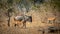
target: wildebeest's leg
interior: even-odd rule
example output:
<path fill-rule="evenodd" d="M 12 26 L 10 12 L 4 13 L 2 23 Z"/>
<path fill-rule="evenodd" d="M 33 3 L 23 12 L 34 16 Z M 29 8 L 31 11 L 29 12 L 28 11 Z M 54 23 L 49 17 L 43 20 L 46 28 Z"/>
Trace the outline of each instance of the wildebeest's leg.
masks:
<path fill-rule="evenodd" d="M 42 34 L 45 34 L 45 31 L 43 29 Z"/>
<path fill-rule="evenodd" d="M 26 21 L 23 21 L 23 27 L 26 28 Z"/>
<path fill-rule="evenodd" d="M 13 25 L 16 27 L 17 25 L 18 24 Z"/>
<path fill-rule="evenodd" d="M 18 22 L 19 21 L 15 21 L 14 27 L 15 25 L 15 27 L 19 25 L 17 24 Z"/>

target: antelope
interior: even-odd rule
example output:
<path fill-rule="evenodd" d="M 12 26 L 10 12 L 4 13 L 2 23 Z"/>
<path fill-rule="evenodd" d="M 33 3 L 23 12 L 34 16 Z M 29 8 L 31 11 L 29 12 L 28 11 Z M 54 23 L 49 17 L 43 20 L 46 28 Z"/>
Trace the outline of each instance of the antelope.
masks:
<path fill-rule="evenodd" d="M 54 17 L 50 17 L 46 19 L 48 20 L 48 23 L 54 23 L 56 18 Z"/>
<path fill-rule="evenodd" d="M 32 17 L 30 16 L 24 15 L 26 16 L 18 16 L 14 17 L 14 21 L 16 21 L 15 27 L 17 24 L 18 26 L 18 22 L 22 22 L 23 23 L 23 27 L 27 28 L 26 27 L 26 21 L 31 22 L 32 22 Z"/>

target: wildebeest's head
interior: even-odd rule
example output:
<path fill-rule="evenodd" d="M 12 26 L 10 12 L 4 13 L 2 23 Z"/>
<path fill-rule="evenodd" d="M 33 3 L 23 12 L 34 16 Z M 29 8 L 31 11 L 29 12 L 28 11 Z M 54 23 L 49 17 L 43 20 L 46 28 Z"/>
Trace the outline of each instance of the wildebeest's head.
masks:
<path fill-rule="evenodd" d="M 32 16 L 29 16 L 25 15 L 24 18 L 25 21 L 32 22 Z"/>
<path fill-rule="evenodd" d="M 27 16 L 29 17 L 27 21 L 32 22 L 32 17 L 31 16 Z"/>

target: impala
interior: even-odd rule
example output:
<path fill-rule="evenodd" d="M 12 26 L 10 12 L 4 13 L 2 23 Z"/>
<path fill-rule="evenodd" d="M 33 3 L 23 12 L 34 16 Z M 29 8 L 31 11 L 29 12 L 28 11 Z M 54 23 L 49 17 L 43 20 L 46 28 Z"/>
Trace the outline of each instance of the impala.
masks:
<path fill-rule="evenodd" d="M 51 17 L 47 18 L 49 23 L 54 23 L 56 18 L 54 17 Z"/>

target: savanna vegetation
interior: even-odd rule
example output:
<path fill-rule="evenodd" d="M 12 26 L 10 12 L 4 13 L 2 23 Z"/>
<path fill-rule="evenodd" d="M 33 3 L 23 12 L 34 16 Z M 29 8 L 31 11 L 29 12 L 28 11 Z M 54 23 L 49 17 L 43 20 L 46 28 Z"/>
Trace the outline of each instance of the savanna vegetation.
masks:
<path fill-rule="evenodd" d="M 41 28 L 42 31 L 43 29 L 47 29 L 48 27 L 55 27 L 57 28 L 60 29 L 60 0 L 0 0 L 0 34 L 29 34 L 30 33 L 30 34 L 44 34 L 44 33 L 40 32 L 40 30 L 39 29 Z M 18 22 L 19 26 L 16 27 L 14 25 L 16 21 L 14 21 L 14 17 L 16 17 L 16 16 L 20 16 L 20 15 L 27 15 L 27 16 L 31 16 L 32 17 L 32 23 L 29 22 L 26 23 L 26 27 L 27 27 L 27 29 L 20 28 L 22 25 L 20 25 L 20 22 Z M 51 33 L 46 33 L 46 34 L 51 34 Z M 53 33 L 53 34 L 57 34 L 57 33 Z M 28 32 L 30 32 L 28 33 Z M 59 33 L 58 34 L 59 34 Z"/>

